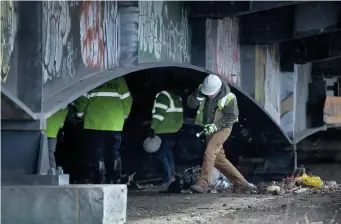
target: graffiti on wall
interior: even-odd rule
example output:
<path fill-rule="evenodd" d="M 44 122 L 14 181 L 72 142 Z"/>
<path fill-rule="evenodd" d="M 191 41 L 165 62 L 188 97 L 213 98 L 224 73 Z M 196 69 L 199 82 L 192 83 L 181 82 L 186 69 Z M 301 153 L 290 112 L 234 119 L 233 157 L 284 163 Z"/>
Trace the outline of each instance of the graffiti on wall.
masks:
<path fill-rule="evenodd" d="M 240 84 L 240 50 L 238 42 L 239 34 L 239 23 L 237 18 L 225 18 L 221 20 L 212 20 L 208 19 L 206 22 L 206 68 L 224 77 L 231 82 L 239 86 Z"/>
<path fill-rule="evenodd" d="M 1 83 L 5 83 L 8 77 L 10 71 L 11 61 L 14 49 L 16 39 L 18 18 L 17 17 L 17 11 L 15 2 L 11 1 L 0 1 L 0 19 L 1 17 L 0 26 L 0 65 Z"/>
<path fill-rule="evenodd" d="M 279 125 L 280 123 L 280 76 L 279 57 L 277 49 L 277 46 L 260 45 L 256 45 L 255 72 L 255 96 L 256 100 L 271 116 Z"/>
<path fill-rule="evenodd" d="M 152 61 L 167 61 L 183 63 L 190 63 L 189 32 L 187 11 L 182 6 L 181 2 L 146 1 L 139 1 L 139 27 L 138 31 L 139 49 L 139 54 L 146 60 L 150 59 Z"/>
<path fill-rule="evenodd" d="M 42 68 L 44 83 L 45 84 L 50 80 L 60 77 L 74 77 L 75 73 L 75 64 L 74 66 L 75 50 L 73 44 L 73 38 L 70 34 L 71 26 L 71 21 L 69 7 L 68 2 L 64 1 L 44 1 L 42 4 L 43 10 L 42 23 L 43 27 L 42 38 Z"/>
<path fill-rule="evenodd" d="M 279 125 L 280 123 L 280 78 L 279 61 L 278 52 L 276 46 L 267 46 L 267 58 L 265 70 L 264 91 L 264 108 L 272 117 Z"/>
<path fill-rule="evenodd" d="M 281 99 L 280 114 L 280 125 L 284 131 L 288 136 L 293 137 L 294 126 L 295 110 L 294 112 L 295 107 L 294 102 L 294 95 L 296 83 L 295 81 L 296 79 L 296 73 L 294 72 L 283 72 L 280 74 L 281 82 L 280 80 L 281 86 L 280 88 L 281 92 L 281 96 L 280 94 Z"/>
<path fill-rule="evenodd" d="M 106 2 L 94 1 L 88 1 L 83 3 L 81 10 L 80 25 L 81 51 L 83 62 L 86 67 L 93 68 L 109 69 L 117 66 L 119 62 L 119 51 L 120 53 L 119 44 L 119 24 L 118 3 L 115 1 Z"/>
<path fill-rule="evenodd" d="M 126 67 L 135 65 L 138 61 L 138 24 L 139 12 L 137 7 L 121 7 L 120 10 L 120 22 L 121 20 L 120 29 L 120 51 L 121 49 L 120 56 L 120 67 Z"/>
<path fill-rule="evenodd" d="M 255 99 L 260 106 L 264 107 L 264 84 L 265 72 L 265 68 L 267 57 L 266 50 L 266 46 L 262 45 L 256 45 L 255 48 Z"/>

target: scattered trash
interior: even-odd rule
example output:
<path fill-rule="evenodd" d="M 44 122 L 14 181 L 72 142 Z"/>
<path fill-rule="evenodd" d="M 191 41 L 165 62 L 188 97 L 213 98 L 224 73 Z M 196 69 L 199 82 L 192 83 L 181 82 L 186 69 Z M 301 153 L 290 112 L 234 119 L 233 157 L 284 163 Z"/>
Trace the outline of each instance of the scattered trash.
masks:
<path fill-rule="evenodd" d="M 267 192 L 272 194 L 275 195 L 279 195 L 281 190 L 281 188 L 279 186 L 275 185 L 270 185 L 272 186 L 268 186 L 267 191 Z"/>
<path fill-rule="evenodd" d="M 288 176 L 281 181 L 274 181 L 270 183 L 261 183 L 257 184 L 256 188 L 254 193 L 259 194 L 271 194 L 275 195 L 286 194 L 299 194 L 334 193 L 341 192 L 341 186 L 334 181 L 322 181 L 320 177 L 307 174 L 303 172 L 302 174 L 298 175 L 294 175 Z M 196 184 L 199 178 L 201 170 L 201 167 L 197 166 L 195 167 L 189 168 L 184 171 L 183 175 L 178 175 L 175 177 L 175 181 L 170 184 L 168 188 L 168 193 L 180 193 L 189 195 L 194 193 L 190 190 L 190 186 Z M 238 192 L 234 189 L 237 188 L 220 172 L 215 168 L 212 172 L 208 193 L 233 192 Z M 128 185 L 135 185 L 132 183 L 133 175 L 128 180 Z"/>
<path fill-rule="evenodd" d="M 311 187 L 321 187 L 323 183 L 319 176 L 308 176 L 308 175 L 304 173 L 302 176 L 296 178 L 296 181 L 299 185 Z"/>
<path fill-rule="evenodd" d="M 229 190 L 232 186 L 232 185 L 228 179 L 219 171 L 215 168 L 214 168 L 212 172 L 210 183 L 209 189 L 219 191 L 224 191 Z"/>
<path fill-rule="evenodd" d="M 193 167 L 185 170 L 183 176 L 177 176 L 175 181 L 171 183 L 168 189 L 168 192 L 173 193 L 189 193 L 189 189 L 192 185 L 196 184 L 199 178 L 201 170 L 201 167 L 197 166 L 198 167 Z M 232 186 L 232 185 L 228 179 L 215 168 L 214 167 L 210 181 L 210 183 L 208 191 L 210 193 L 216 193 L 230 190 Z"/>
<path fill-rule="evenodd" d="M 306 188 L 298 188 L 294 190 L 293 193 L 298 194 L 304 193 L 308 191 L 310 189 Z"/>

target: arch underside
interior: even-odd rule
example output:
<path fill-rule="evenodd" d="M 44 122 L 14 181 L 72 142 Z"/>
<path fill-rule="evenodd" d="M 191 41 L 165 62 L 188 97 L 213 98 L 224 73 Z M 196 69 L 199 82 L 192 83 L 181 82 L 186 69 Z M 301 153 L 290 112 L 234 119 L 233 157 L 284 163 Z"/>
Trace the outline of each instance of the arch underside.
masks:
<path fill-rule="evenodd" d="M 292 142 L 294 143 L 292 144 L 297 144 L 301 142 L 311 136 L 312 136 L 317 133 L 322 131 L 326 131 L 327 129 L 334 128 L 340 128 L 341 126 L 341 124 L 326 124 L 318 127 L 306 129 L 300 132 L 296 133 L 294 138 Z"/>
<path fill-rule="evenodd" d="M 60 108 L 76 99 L 83 94 L 112 79 L 135 72 L 150 69 L 165 69 L 174 71 L 182 74 L 186 74 L 186 77 L 200 76 L 200 78 L 194 77 L 199 82 L 203 80 L 206 75 L 212 73 L 206 69 L 187 64 L 167 63 L 144 63 L 131 67 L 121 68 L 117 68 L 113 70 L 105 70 L 90 74 L 74 82 L 60 90 L 57 94 L 43 100 L 43 112 L 38 114 L 33 114 L 34 119 L 44 119 L 50 116 Z M 232 91 L 237 95 L 240 112 L 240 120 L 234 132 L 240 132 L 243 137 L 245 147 L 247 147 L 248 138 L 256 135 L 252 141 L 261 142 L 265 143 L 270 141 L 282 145 L 291 145 L 292 141 L 283 131 L 280 126 L 276 123 L 266 111 L 262 108 L 250 97 L 239 88 L 229 83 Z"/>

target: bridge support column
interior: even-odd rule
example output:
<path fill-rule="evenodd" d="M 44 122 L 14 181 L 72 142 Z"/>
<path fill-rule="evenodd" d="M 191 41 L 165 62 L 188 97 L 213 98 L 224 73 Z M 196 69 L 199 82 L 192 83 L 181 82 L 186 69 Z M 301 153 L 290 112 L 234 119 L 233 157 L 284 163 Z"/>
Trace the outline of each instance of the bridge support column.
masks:
<path fill-rule="evenodd" d="M 126 185 L 76 185 L 72 186 L 27 186 L 1 187 L 2 195 L 1 202 L 2 208 L 1 224 L 26 223 L 44 224 L 49 223 L 60 223 L 105 224 L 122 224 L 126 222 L 127 189 Z"/>
<path fill-rule="evenodd" d="M 42 114 L 43 91 L 42 54 L 42 24 L 42 2 L 14 2 L 10 6 L 15 8 L 13 11 L 12 25 L 17 28 L 15 33 L 14 50 L 11 56 L 12 60 L 8 76 L 8 80 L 1 83 L 2 91 L 1 141 L 2 151 L 1 163 L 2 184 L 40 184 L 48 184 L 45 180 L 50 180 L 52 176 L 34 178 L 34 174 L 46 173 L 49 165 L 46 154 L 47 153 L 46 138 L 42 131 L 45 129 L 45 118 Z M 4 32 L 9 32 L 5 28 Z"/>

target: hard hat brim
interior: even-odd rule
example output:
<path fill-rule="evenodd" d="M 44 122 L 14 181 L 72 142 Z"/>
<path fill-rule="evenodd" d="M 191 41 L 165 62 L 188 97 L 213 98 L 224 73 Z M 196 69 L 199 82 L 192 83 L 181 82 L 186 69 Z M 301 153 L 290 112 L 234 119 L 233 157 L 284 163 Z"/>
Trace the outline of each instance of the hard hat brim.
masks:
<path fill-rule="evenodd" d="M 210 96 L 216 94 L 219 90 L 221 86 L 216 90 L 214 91 L 208 91 L 203 88 L 201 88 L 201 93 L 205 95 Z"/>

